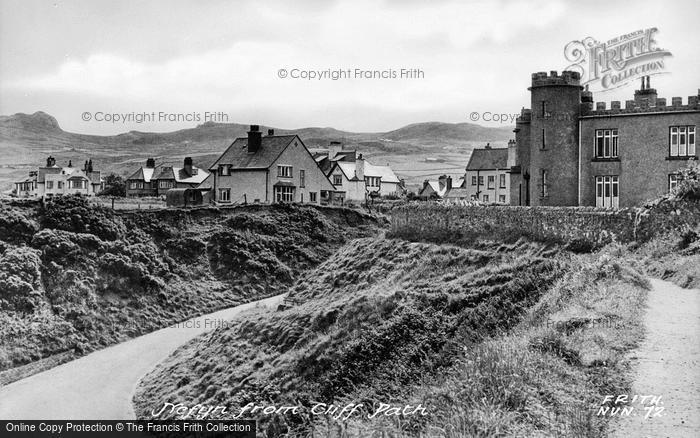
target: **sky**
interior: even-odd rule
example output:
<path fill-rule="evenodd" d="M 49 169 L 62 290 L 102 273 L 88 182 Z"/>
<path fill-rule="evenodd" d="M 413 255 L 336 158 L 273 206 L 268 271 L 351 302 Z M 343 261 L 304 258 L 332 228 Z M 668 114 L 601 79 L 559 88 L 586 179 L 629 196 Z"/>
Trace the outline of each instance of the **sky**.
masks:
<path fill-rule="evenodd" d="M 528 88 L 532 72 L 564 69 L 569 65 L 563 49 L 571 41 L 591 37 L 602 42 L 640 29 L 657 27 L 656 44 L 673 55 L 665 58 L 665 74 L 654 76 L 652 86 L 664 97 L 695 95 L 700 87 L 699 27 L 700 1 L 629 1 L 501 0 L 479 1 L 360 0 L 230 1 L 0 0 L 0 115 L 44 111 L 54 116 L 64 130 L 104 135 L 131 131 L 164 131 L 192 127 L 207 120 L 273 126 L 286 129 L 320 126 L 358 132 L 388 131 L 414 122 L 476 122 L 490 127 L 513 122 L 495 122 L 490 114 L 514 114 L 530 106 Z M 595 101 L 630 100 L 638 81 L 614 90 L 596 92 Z M 349 70 L 352 75 L 337 80 L 301 78 L 305 71 Z M 356 71 L 378 71 L 395 78 L 357 77 Z M 401 69 L 421 71 L 412 78 L 400 78 Z M 139 113 L 152 116 L 138 123 Z"/>

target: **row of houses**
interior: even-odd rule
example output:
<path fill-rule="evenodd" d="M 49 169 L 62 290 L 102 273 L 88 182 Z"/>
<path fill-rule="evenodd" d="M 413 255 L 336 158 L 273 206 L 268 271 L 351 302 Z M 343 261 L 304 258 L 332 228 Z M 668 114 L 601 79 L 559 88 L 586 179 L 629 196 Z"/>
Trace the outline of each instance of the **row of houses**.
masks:
<path fill-rule="evenodd" d="M 492 148 L 489 143 L 483 148 L 473 149 L 464 174 L 455 180 L 450 176 L 444 175 L 436 180 L 425 180 L 418 193 L 419 197 L 426 199 L 441 199 L 452 202 L 459 201 L 479 201 L 483 203 L 509 205 L 510 201 L 510 167 L 508 163 L 509 151 L 515 142 L 511 141 L 508 148 Z"/>
<path fill-rule="evenodd" d="M 236 138 L 208 169 L 201 169 L 193 165 L 192 157 L 185 158 L 183 167 L 156 167 L 155 159 L 149 158 L 145 166 L 134 172 L 126 181 L 127 196 L 133 197 L 170 195 L 174 204 L 179 199 L 186 203 L 212 202 L 216 204 L 265 203 L 292 202 L 322 204 L 356 201 L 361 202 L 376 196 L 399 195 L 403 190 L 403 185 L 389 166 L 373 165 L 355 150 L 343 150 L 341 142 L 332 142 L 327 150 L 310 151 L 298 135 L 276 135 L 271 128 L 264 136 L 258 125 L 251 125 L 246 137 Z"/>

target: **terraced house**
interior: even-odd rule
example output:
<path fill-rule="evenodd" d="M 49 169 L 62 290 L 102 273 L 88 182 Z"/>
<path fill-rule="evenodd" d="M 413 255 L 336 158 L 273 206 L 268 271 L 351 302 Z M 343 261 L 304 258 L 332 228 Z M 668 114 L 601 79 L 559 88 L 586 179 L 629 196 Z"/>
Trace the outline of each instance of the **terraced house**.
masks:
<path fill-rule="evenodd" d="M 480 201 L 484 203 L 510 204 L 510 183 L 508 162 L 508 149 L 504 148 L 493 148 L 488 144 L 483 148 L 478 148 L 473 150 L 466 168 L 465 179 L 465 189 L 470 199 Z"/>
<path fill-rule="evenodd" d="M 212 173 L 212 178 L 208 182 L 212 190 L 212 200 L 218 204 L 261 203 L 288 203 L 295 202 L 316 204 L 333 202 L 335 189 L 301 139 L 296 135 L 275 135 L 273 130 L 269 130 L 266 136 L 262 135 L 259 125 L 251 125 L 247 137 L 237 138 L 215 162 L 209 169 Z"/>
<path fill-rule="evenodd" d="M 656 89 L 651 88 L 649 76 L 642 78 L 640 89 L 635 91 L 634 98 L 626 101 L 623 107 L 619 101 L 612 101 L 609 109 L 605 101 L 594 104 L 593 95 L 580 85 L 580 75 L 576 72 L 565 71 L 560 74 L 540 72 L 532 74 L 531 97 L 531 109 L 523 109 L 516 123 L 514 153 L 510 163 L 510 195 L 514 205 L 626 207 L 638 205 L 664 194 L 676 186 L 679 172 L 698 159 L 697 144 L 697 130 L 700 123 L 700 93 L 689 96 L 685 105 L 680 97 L 673 97 L 670 102 L 658 97 Z"/>

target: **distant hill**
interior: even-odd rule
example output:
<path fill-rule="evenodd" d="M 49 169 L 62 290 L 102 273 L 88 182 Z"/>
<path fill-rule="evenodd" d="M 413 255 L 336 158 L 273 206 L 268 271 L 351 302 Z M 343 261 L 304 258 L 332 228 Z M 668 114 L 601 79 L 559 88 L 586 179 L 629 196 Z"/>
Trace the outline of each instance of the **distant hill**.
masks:
<path fill-rule="evenodd" d="M 208 167 L 235 138 L 245 136 L 249 125 L 230 123 L 205 123 L 192 128 L 163 133 L 133 131 L 111 136 L 101 136 L 73 133 L 62 130 L 56 119 L 50 115 L 40 111 L 33 114 L 20 113 L 0 118 L 0 192 L 10 188 L 11 182 L 26 176 L 27 171 L 40 165 L 50 153 L 61 163 L 71 160 L 77 164 L 91 158 L 100 170 L 125 175 L 137 168 L 149 157 L 155 157 L 159 164 L 178 163 L 186 156 L 192 156 L 199 167 Z M 413 183 L 437 173 L 463 168 L 473 148 L 490 141 L 495 146 L 504 146 L 512 134 L 512 127 L 489 128 L 469 123 L 450 123 L 428 122 L 412 124 L 392 131 L 379 133 L 354 133 L 327 127 L 310 127 L 298 129 L 286 129 L 274 128 L 277 134 L 296 133 L 311 148 L 324 148 L 333 140 L 342 141 L 347 148 L 358 149 L 367 157 L 383 164 L 388 163 L 395 167 L 399 175 Z M 427 155 L 443 158 L 441 168 L 433 169 L 425 165 Z M 264 133 L 272 127 L 260 126 Z"/>

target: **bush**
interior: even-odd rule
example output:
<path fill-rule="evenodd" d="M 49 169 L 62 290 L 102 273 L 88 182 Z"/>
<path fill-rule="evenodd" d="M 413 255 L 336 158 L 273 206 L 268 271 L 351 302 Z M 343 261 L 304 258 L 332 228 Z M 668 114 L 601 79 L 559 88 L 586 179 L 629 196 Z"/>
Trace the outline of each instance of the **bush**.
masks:
<path fill-rule="evenodd" d="M 164 280 L 170 273 L 167 264 L 162 260 L 162 256 L 154 245 L 141 243 L 130 245 L 118 241 L 110 247 L 105 255 L 100 258 L 98 265 L 103 275 L 100 284 L 101 291 L 110 291 L 121 295 L 134 293 L 147 293 L 161 290 L 166 285 Z"/>
<path fill-rule="evenodd" d="M 86 198 L 79 196 L 61 196 L 52 199 L 45 204 L 43 222 L 44 227 L 79 233 L 91 233 L 105 240 L 115 240 L 121 237 L 126 229 L 120 219 L 114 215 L 112 211 L 104 207 L 91 205 Z"/>
<path fill-rule="evenodd" d="M 41 270 L 40 272 L 41 262 L 38 251 L 25 247 L 7 248 L 0 257 L 0 308 L 29 312 L 33 311 L 40 301 L 42 297 L 40 290 Z"/>
<path fill-rule="evenodd" d="M 19 210 L 0 203 L 0 240 L 13 243 L 26 243 L 30 241 L 34 233 L 38 232 L 39 225 L 36 221 L 28 217 L 25 210 Z"/>

